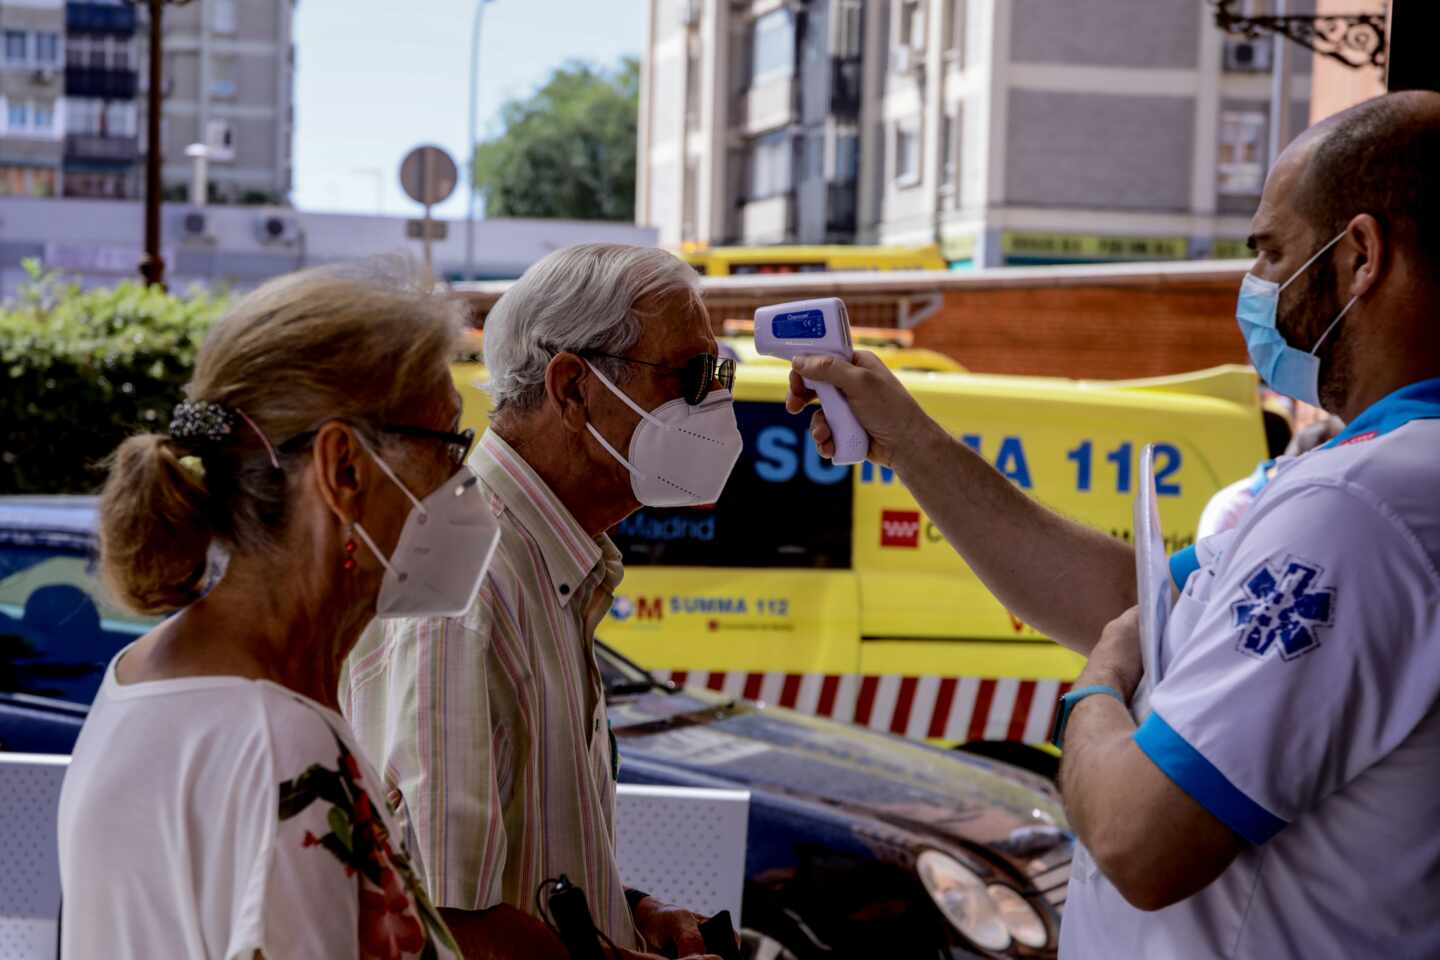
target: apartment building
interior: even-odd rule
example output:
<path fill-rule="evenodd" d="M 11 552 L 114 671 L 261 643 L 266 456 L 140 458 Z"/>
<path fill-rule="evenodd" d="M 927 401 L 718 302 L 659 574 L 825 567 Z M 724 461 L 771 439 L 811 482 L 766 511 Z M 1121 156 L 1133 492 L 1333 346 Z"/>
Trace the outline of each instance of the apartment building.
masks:
<path fill-rule="evenodd" d="M 937 243 L 954 265 L 1154 259 L 1237 255 L 1266 172 L 1272 43 L 1227 38 L 1214 28 L 1211 6 L 1190 0 L 652 0 L 642 83 L 638 218 L 658 228 L 663 243 Z M 1297 49 L 1289 110 L 1292 131 L 1307 125 L 1310 57 Z M 859 111 L 834 92 L 858 71 Z M 854 216 L 833 216 L 852 199 Z M 1250 0 L 1250 12 L 1263 13 L 1264 0 Z M 1307 3 L 1291 0 L 1290 12 L 1303 12 Z"/>
<path fill-rule="evenodd" d="M 0 95 L 0 196 L 56 196 L 60 193 L 64 127 L 63 76 L 61 57 L 65 10 L 60 0 L 8 0 L 0 5 Z"/>
<path fill-rule="evenodd" d="M 135 5 L 116 2 L 67 2 L 65 16 L 65 116 L 63 196 L 73 198 L 130 199 L 143 195 L 138 132 L 140 113 L 138 101 L 137 15 Z"/>
<path fill-rule="evenodd" d="M 210 148 L 209 177 L 211 197 L 222 202 L 285 202 L 292 185 L 294 77 L 293 15 L 295 0 L 195 0 L 187 5 L 167 7 L 164 14 L 164 111 L 162 123 L 163 175 L 167 196 L 180 200 L 191 179 L 191 165 L 184 152 L 189 145 L 202 142 Z M 142 103 L 149 76 L 142 64 L 140 80 Z M 141 13 L 142 61 L 147 17 Z"/>
<path fill-rule="evenodd" d="M 142 197 L 148 70 L 148 5 L 120 0 L 3 0 L 0 11 L 0 195 L 133 199 Z M 220 202 L 285 203 L 292 181 L 294 55 L 292 35 L 294 0 L 195 0 L 182 6 L 165 6 L 162 135 L 164 194 L 177 200 L 186 197 L 192 171 L 185 149 L 196 142 L 208 145 L 210 198 Z"/>

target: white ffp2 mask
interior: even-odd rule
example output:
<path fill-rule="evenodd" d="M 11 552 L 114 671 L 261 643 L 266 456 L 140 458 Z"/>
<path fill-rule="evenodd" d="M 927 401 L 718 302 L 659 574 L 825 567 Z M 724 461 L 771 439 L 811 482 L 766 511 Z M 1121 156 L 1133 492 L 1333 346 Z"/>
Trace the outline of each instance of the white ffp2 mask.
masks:
<path fill-rule="evenodd" d="M 628 458 L 615 449 L 593 425 L 587 423 L 587 429 L 606 451 L 629 470 L 635 499 L 647 506 L 664 507 L 693 506 L 717 501 L 744 445 L 735 417 L 732 394 L 724 389 L 710 391 L 700 404 L 691 406 L 682 399 L 671 400 L 652 411 L 645 411 L 590 363 L 590 369 L 606 387 L 641 417 L 630 440 Z"/>
<path fill-rule="evenodd" d="M 418 500 L 393 471 L 362 439 L 360 444 L 413 504 L 393 552 L 387 559 L 358 521 L 354 525 L 355 531 L 386 570 L 376 602 L 377 617 L 460 616 L 471 607 L 500 539 L 500 529 L 479 488 L 477 475 L 466 465 L 423 500 Z"/>

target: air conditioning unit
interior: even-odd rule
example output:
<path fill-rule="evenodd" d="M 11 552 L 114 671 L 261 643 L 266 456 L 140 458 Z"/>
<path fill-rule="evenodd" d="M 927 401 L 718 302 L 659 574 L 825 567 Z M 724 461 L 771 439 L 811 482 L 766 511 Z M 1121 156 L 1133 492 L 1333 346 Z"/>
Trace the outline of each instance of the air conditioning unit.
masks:
<path fill-rule="evenodd" d="M 207 215 L 203 211 L 193 210 L 185 214 L 182 221 L 183 233 L 187 239 L 201 239 L 207 237 L 208 225 Z"/>
<path fill-rule="evenodd" d="M 923 59 L 914 49 L 908 46 L 897 46 L 892 48 L 890 62 L 893 73 L 908 74 L 916 70 Z"/>
<path fill-rule="evenodd" d="M 295 216 L 283 213 L 267 213 L 256 217 L 255 226 L 257 240 L 264 246 L 293 246 L 299 241 L 301 234 L 300 223 Z"/>
<path fill-rule="evenodd" d="M 1258 73 L 1271 71 L 1274 44 L 1269 40 L 1227 40 L 1224 45 L 1224 67 L 1227 72 Z"/>
<path fill-rule="evenodd" d="M 33 83 L 40 85 L 49 85 L 54 83 L 57 78 L 57 73 L 56 69 L 49 67 L 36 68 L 32 73 L 31 78 Z"/>
<path fill-rule="evenodd" d="M 204 140 L 208 153 L 208 159 L 213 162 L 234 162 L 236 148 L 234 127 L 231 121 L 220 119 L 207 121 Z"/>

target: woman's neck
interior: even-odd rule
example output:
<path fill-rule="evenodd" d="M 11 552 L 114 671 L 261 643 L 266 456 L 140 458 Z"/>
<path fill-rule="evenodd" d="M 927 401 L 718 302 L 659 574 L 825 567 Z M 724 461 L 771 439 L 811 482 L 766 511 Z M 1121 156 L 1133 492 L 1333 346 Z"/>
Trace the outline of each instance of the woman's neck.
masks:
<path fill-rule="evenodd" d="M 276 564 L 251 562 L 236 558 L 211 592 L 145 637 L 116 669 L 121 683 L 199 676 L 227 675 L 269 680 L 336 710 L 340 667 L 372 615 L 358 599 L 358 583 L 309 571 L 277 569 Z"/>

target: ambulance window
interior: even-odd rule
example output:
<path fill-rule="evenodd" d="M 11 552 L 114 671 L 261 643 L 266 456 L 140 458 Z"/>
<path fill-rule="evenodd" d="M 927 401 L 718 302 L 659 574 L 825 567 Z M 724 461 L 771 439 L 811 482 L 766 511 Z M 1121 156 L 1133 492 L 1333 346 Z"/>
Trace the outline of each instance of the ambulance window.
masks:
<path fill-rule="evenodd" d="M 780 403 L 736 402 L 736 412 L 745 447 L 718 503 L 712 507 L 676 509 L 644 508 L 609 531 L 629 565 L 844 569 L 850 567 L 853 488 L 850 467 L 837 467 L 819 456 L 807 431 L 809 414 L 789 416 Z"/>

